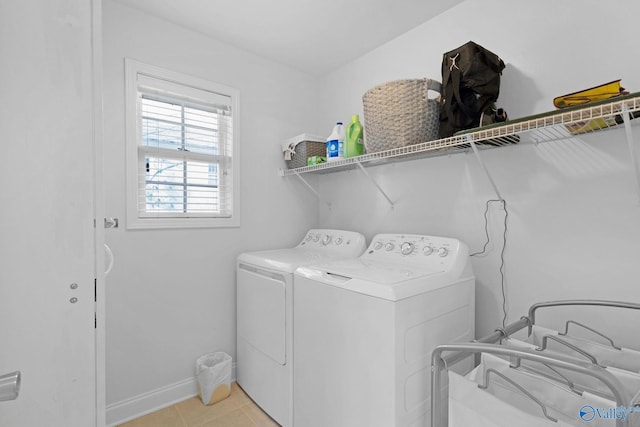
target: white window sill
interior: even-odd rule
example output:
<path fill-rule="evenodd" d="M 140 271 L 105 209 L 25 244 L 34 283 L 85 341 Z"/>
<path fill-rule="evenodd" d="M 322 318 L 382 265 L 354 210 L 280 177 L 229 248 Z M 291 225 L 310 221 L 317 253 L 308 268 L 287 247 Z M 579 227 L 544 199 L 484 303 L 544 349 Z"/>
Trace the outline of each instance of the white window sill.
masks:
<path fill-rule="evenodd" d="M 192 217 L 186 218 L 167 218 L 150 217 L 146 218 L 136 218 L 127 220 L 126 228 L 129 230 L 142 229 L 177 229 L 200 228 L 229 228 L 240 227 L 240 222 L 238 218 L 196 218 Z"/>

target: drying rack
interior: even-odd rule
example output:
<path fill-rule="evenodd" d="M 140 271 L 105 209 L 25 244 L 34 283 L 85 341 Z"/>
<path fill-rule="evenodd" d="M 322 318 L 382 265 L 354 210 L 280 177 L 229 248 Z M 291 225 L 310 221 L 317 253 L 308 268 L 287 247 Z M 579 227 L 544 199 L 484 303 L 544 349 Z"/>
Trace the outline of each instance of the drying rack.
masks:
<path fill-rule="evenodd" d="M 527 327 L 529 336 L 535 323 L 536 310 L 547 307 L 572 306 L 596 306 L 611 307 L 640 310 L 640 304 L 616 301 L 594 300 L 561 300 L 557 301 L 541 302 L 531 306 L 527 315 L 484 337 L 469 343 L 460 343 L 440 345 L 435 348 L 432 353 L 431 372 L 431 427 L 446 427 L 444 412 L 446 407 L 442 394 L 442 372 L 470 356 L 485 353 L 509 357 L 512 366 L 517 367 L 522 360 L 536 362 L 590 376 L 600 381 L 609 389 L 618 407 L 632 407 L 640 403 L 632 401 L 633 397 L 624 388 L 618 379 L 605 369 L 596 363 L 580 362 L 568 356 L 557 355 L 549 356 L 532 350 L 508 347 L 503 346 L 496 343 Z M 617 427 L 629 426 L 628 419 L 624 421 L 619 419 L 615 422 Z M 445 357 L 442 353 L 448 353 Z"/>

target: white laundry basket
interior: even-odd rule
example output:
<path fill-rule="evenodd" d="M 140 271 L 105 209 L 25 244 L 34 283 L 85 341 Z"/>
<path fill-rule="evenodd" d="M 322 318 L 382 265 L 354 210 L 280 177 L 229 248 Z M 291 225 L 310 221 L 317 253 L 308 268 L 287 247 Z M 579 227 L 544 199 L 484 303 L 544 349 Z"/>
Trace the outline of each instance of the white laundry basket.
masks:
<path fill-rule="evenodd" d="M 216 352 L 203 355 L 198 358 L 196 362 L 196 374 L 198 382 L 198 394 L 202 402 L 206 405 L 211 405 L 224 399 L 230 395 L 231 391 L 231 382 L 232 358 L 227 354 L 223 352 Z"/>

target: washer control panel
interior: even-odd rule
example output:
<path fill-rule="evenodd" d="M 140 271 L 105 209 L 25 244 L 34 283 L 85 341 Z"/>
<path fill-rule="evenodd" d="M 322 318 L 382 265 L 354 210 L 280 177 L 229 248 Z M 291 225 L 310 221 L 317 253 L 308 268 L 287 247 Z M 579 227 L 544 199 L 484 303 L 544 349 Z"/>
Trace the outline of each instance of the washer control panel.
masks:
<path fill-rule="evenodd" d="M 466 246 L 457 239 L 433 236 L 401 234 L 378 234 L 372 240 L 363 257 L 370 259 L 378 259 L 383 261 L 396 262 L 401 262 L 420 265 L 441 265 L 449 263 L 459 256 L 468 256 Z"/>
<path fill-rule="evenodd" d="M 363 235 L 357 232 L 327 229 L 313 229 L 308 231 L 298 246 L 302 248 L 317 249 L 325 249 L 328 251 L 342 251 L 346 253 L 358 252 L 355 256 L 359 256 L 366 247 L 365 239 Z"/>

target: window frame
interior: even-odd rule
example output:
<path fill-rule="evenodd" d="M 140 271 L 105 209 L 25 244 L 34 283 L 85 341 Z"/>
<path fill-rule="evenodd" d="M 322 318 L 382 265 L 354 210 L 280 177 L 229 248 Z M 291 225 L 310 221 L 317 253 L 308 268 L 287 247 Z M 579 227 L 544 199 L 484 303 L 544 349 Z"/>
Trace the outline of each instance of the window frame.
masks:
<path fill-rule="evenodd" d="M 126 171 L 127 201 L 126 205 L 127 219 L 126 223 L 127 229 L 199 228 L 240 227 L 239 176 L 239 91 L 231 87 L 140 62 L 125 57 L 125 81 Z M 163 213 L 141 213 L 138 208 L 139 202 L 139 171 L 145 161 L 140 146 L 140 132 L 141 118 L 138 114 L 139 76 L 148 84 L 156 80 L 169 85 L 178 90 L 183 89 L 187 92 L 191 89 L 229 97 L 232 114 L 232 132 L 231 167 L 229 173 L 231 181 L 231 190 L 229 194 L 232 199 L 230 216 L 218 216 L 200 213 L 188 214 L 190 215 Z M 182 97 L 189 97 L 188 93 L 182 93 Z M 176 99 L 180 98 L 181 94 L 177 92 Z"/>

